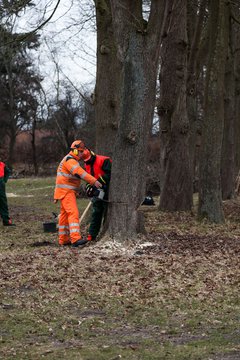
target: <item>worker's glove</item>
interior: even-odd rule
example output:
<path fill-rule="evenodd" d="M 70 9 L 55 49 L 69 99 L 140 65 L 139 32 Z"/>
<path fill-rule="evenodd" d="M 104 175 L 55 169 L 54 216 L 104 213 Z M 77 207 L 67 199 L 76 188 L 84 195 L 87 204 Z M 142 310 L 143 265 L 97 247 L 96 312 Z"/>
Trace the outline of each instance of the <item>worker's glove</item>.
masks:
<path fill-rule="evenodd" d="M 94 191 L 94 187 L 92 185 L 88 184 L 86 186 L 86 193 L 88 197 L 93 197 Z"/>
<path fill-rule="evenodd" d="M 86 187 L 86 192 L 88 197 L 92 197 L 102 200 L 105 194 L 104 190 L 103 189 L 99 189 L 94 186 L 92 186 L 89 184 L 87 184 Z"/>

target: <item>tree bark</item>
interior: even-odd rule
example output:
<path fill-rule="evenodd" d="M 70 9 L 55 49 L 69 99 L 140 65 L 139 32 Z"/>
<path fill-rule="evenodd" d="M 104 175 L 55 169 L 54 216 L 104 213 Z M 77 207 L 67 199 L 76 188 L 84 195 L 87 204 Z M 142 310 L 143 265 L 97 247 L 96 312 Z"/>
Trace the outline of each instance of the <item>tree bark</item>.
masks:
<path fill-rule="evenodd" d="M 193 184 L 196 184 L 198 179 L 198 139 L 201 132 L 200 123 L 198 116 L 197 87 L 199 76 L 197 72 L 197 62 L 201 38 L 204 26 L 205 20 L 206 7 L 208 0 L 203 0 L 195 2 L 190 0 L 188 3 L 188 39 L 189 43 L 188 62 L 187 91 L 187 106 L 188 118 L 190 126 L 189 146 L 190 156 L 191 175 Z"/>
<path fill-rule="evenodd" d="M 161 66 L 160 83 L 160 105 L 158 109 L 160 119 L 161 165 L 164 175 L 164 179 L 163 188 L 161 193 L 159 209 L 169 211 L 190 210 L 192 205 L 192 186 L 189 150 L 189 124 L 187 112 L 186 95 L 187 67 L 187 34 L 186 30 L 187 14 L 187 0 L 170 0 L 170 7 L 169 20 L 165 36 L 163 46 L 163 53 Z"/>
<path fill-rule="evenodd" d="M 224 111 L 224 128 L 222 148 L 221 170 L 221 174 L 222 196 L 223 200 L 230 199 L 234 197 L 235 174 L 235 143 L 234 138 L 235 116 L 234 112 L 235 90 L 235 86 L 234 65 L 232 49 L 232 44 L 229 44 L 228 49 L 228 55 L 226 64 L 225 79 L 225 88 Z"/>
<path fill-rule="evenodd" d="M 234 59 L 235 81 L 235 95 L 234 110 L 235 120 L 236 118 L 235 125 L 235 132 L 234 130 L 235 136 L 235 175 L 236 177 L 239 172 L 240 168 L 240 44 L 240 27 L 238 23 L 234 23 L 233 26 L 233 31 L 234 55 Z M 240 17 L 240 11 L 235 9 L 236 13 L 237 16 Z"/>
<path fill-rule="evenodd" d="M 97 31 L 97 67 L 96 84 L 94 96 L 95 115 L 96 117 L 96 151 L 105 155 L 112 156 L 115 142 L 118 125 L 119 109 L 119 97 L 121 65 L 117 57 L 117 51 L 113 34 L 112 14 L 110 0 L 95 0 Z"/>
<path fill-rule="evenodd" d="M 199 212 L 200 219 L 204 217 L 212 222 L 219 223 L 224 222 L 224 216 L 222 206 L 221 181 L 220 175 L 221 159 L 221 153 L 224 119 L 224 79 L 226 59 L 228 44 L 228 28 L 229 16 L 228 7 L 225 0 L 212 0 L 210 10 L 210 27 L 208 57 L 206 80 L 205 99 L 205 110 L 203 128 L 200 167 Z"/>
<path fill-rule="evenodd" d="M 111 0 L 116 43 L 118 50 L 118 55 L 121 65 L 122 86 L 120 97 L 120 109 L 119 126 L 113 160 L 109 210 L 109 224 L 108 231 L 111 236 L 120 240 L 125 240 L 143 230 L 143 220 L 138 209 L 144 199 L 146 184 L 146 161 L 148 136 L 154 109 L 157 71 L 160 47 L 161 27 L 164 18 L 165 2 L 151 1 L 151 10 L 148 22 L 143 19 L 142 12 L 142 1 L 120 0 Z"/>

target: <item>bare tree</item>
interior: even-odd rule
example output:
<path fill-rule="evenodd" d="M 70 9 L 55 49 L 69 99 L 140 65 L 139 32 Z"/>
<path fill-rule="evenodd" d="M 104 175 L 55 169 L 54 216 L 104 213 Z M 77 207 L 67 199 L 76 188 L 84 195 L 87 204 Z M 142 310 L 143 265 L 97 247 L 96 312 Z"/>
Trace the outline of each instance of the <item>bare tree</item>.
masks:
<path fill-rule="evenodd" d="M 222 208 L 221 179 L 220 175 L 221 161 L 221 152 L 224 121 L 224 79 L 227 53 L 228 49 L 229 15 L 229 8 L 226 0 L 212 0 L 210 6 L 210 17 L 208 55 L 205 95 L 204 119 L 202 139 L 200 171 L 199 211 L 199 217 L 205 217 L 213 222 L 220 223 L 224 221 L 224 216 Z"/>
<path fill-rule="evenodd" d="M 206 32 L 206 27 L 208 16 L 208 0 L 188 0 L 187 2 L 188 8 L 187 16 L 188 24 L 187 28 L 188 32 L 188 58 L 187 69 L 188 73 L 187 78 L 187 107 L 190 130 L 189 142 L 190 158 L 192 182 L 196 184 L 198 180 L 199 156 L 198 152 L 199 144 L 199 139 L 201 135 L 201 110 L 198 105 L 198 97 L 201 92 L 201 85 L 204 76 L 200 77 L 202 73 L 202 69 L 205 64 L 206 53 L 201 53 L 202 44 L 204 37 L 204 32 Z M 192 190 L 196 191 L 196 188 Z"/>
<path fill-rule="evenodd" d="M 187 74 L 187 47 L 188 43 L 187 36 L 187 0 L 169 0 L 170 9 L 164 33 L 163 46 L 161 57 L 160 92 L 160 103 L 158 109 L 160 120 L 161 158 L 161 168 L 164 179 L 163 187 L 161 193 L 159 209 L 168 211 L 190 210 L 192 205 L 192 173 L 190 165 L 189 144 L 189 132 L 190 128 L 188 118 L 186 96 Z"/>
<path fill-rule="evenodd" d="M 148 20 L 143 19 L 142 1 L 120 0 L 111 0 L 113 25 L 118 56 L 121 66 L 121 77 L 120 108 L 119 125 L 113 159 L 112 177 L 110 190 L 109 223 L 108 231 L 111 236 L 122 240 L 135 235 L 143 229 L 143 222 L 138 209 L 145 195 L 146 181 L 146 169 L 147 143 L 155 102 L 156 81 L 159 57 L 161 33 L 165 15 L 165 1 L 151 1 L 151 8 Z"/>
<path fill-rule="evenodd" d="M 228 49 L 226 65 L 225 70 L 225 80 L 224 103 L 224 126 L 222 148 L 221 171 L 221 176 L 222 196 L 223 200 L 230 199 L 234 197 L 234 193 L 235 179 L 236 176 L 235 171 L 235 142 L 234 135 L 235 121 L 236 121 L 234 112 L 235 110 L 235 82 L 234 63 L 233 44 L 232 39 L 233 35 L 232 31 L 233 29 L 232 25 L 229 30 Z"/>
<path fill-rule="evenodd" d="M 235 87 L 234 110 L 234 116 L 235 120 L 234 129 L 234 144 L 235 144 L 234 148 L 235 170 L 235 175 L 239 173 L 240 167 L 240 44 L 240 9 L 237 5 L 232 8 L 232 15 L 236 21 L 234 19 L 233 28 L 233 41 L 234 63 L 234 71 Z"/>

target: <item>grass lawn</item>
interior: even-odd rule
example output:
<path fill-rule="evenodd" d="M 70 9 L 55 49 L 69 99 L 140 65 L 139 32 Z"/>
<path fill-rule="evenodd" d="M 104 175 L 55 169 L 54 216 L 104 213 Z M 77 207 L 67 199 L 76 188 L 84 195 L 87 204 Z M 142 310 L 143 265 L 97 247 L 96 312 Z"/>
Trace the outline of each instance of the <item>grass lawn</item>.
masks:
<path fill-rule="evenodd" d="M 240 359 L 240 272 L 239 268 L 240 252 L 240 203 L 238 199 L 224 203 L 226 221 L 224 225 L 211 225 L 206 222 L 199 223 L 193 213 L 159 213 L 155 207 L 142 207 L 146 217 L 147 234 L 124 244 L 103 240 L 80 249 L 68 247 L 60 248 L 57 244 L 57 233 L 43 233 L 43 222 L 52 221 L 52 212 L 59 212 L 59 206 L 52 203 L 55 178 L 9 179 L 7 186 L 10 214 L 17 225 L 15 229 L 0 226 L 0 282 L 1 286 L 0 301 L 0 359 L 43 359 L 113 360 L 122 359 L 131 360 L 190 359 L 235 360 Z M 87 199 L 78 200 L 80 212 L 89 204 Z M 83 225 L 83 234 L 87 231 Z"/>

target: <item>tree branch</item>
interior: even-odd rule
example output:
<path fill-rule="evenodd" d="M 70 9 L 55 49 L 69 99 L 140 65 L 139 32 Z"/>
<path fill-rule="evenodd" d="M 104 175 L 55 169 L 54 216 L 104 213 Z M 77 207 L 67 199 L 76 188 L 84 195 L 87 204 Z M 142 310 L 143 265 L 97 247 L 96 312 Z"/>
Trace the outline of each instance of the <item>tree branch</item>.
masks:
<path fill-rule="evenodd" d="M 1 47 L 5 46 L 12 43 L 18 42 L 22 42 L 29 38 L 30 37 L 34 34 L 39 30 L 45 26 L 52 18 L 56 11 L 59 5 L 61 0 L 57 0 L 57 2 L 53 10 L 53 11 L 49 17 L 41 24 L 35 29 L 26 34 L 22 35 L 24 36 L 19 36 L 18 38 L 8 42 L 2 45 Z"/>

